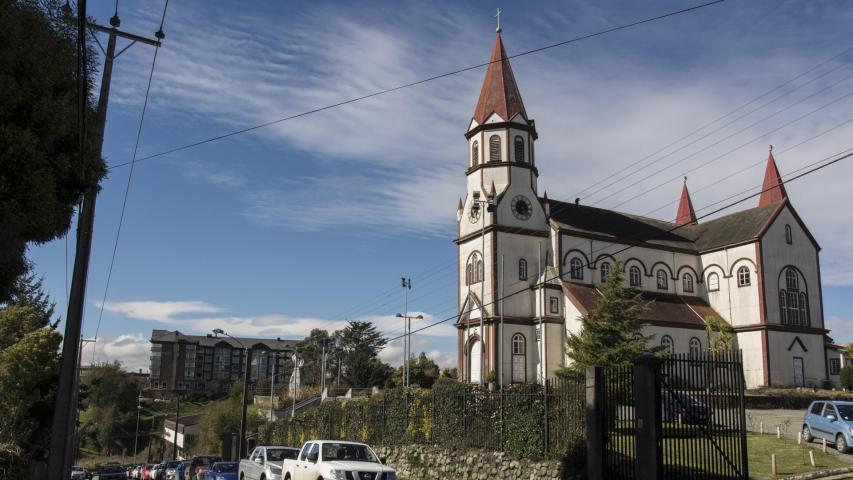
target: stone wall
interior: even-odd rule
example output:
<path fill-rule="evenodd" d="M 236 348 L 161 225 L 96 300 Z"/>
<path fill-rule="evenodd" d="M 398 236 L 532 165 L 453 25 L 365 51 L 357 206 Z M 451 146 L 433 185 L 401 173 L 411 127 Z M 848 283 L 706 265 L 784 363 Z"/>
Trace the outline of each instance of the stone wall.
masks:
<path fill-rule="evenodd" d="M 556 460 L 533 461 L 524 459 L 516 460 L 501 452 L 473 450 L 458 451 L 422 445 L 412 445 L 403 447 L 380 447 L 375 450 L 382 457 L 386 457 L 388 465 L 395 469 L 399 478 L 406 480 L 431 479 L 487 479 L 491 480 L 506 479 L 534 479 L 557 480 L 580 477 L 564 476 L 561 462 Z"/>

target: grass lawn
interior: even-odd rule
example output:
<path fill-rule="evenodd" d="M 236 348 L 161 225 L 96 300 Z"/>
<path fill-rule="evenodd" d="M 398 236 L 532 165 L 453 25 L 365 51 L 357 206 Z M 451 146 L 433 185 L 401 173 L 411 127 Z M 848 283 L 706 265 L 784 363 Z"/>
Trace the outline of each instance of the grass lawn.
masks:
<path fill-rule="evenodd" d="M 822 453 L 820 444 L 813 443 L 798 445 L 796 440 L 788 438 L 778 439 L 773 435 L 748 434 L 748 443 L 749 471 L 750 476 L 771 477 L 771 454 L 776 454 L 777 462 L 777 475 L 782 476 L 797 474 L 846 466 L 853 466 L 853 462 L 843 462 L 837 452 L 829 453 L 831 445 L 827 445 L 828 453 Z M 810 448 L 814 453 L 816 467 L 811 467 L 808 454 Z"/>

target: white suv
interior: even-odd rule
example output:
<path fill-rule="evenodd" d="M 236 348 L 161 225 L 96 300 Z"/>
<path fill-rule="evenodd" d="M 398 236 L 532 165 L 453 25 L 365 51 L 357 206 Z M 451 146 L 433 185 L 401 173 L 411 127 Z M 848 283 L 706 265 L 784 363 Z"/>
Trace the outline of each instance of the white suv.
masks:
<path fill-rule="evenodd" d="M 385 466 L 373 450 L 367 444 L 341 441 L 313 440 L 305 443 L 300 451 L 299 457 L 294 460 L 284 460 L 284 480 L 316 480 L 320 478 L 327 480 L 397 480 L 396 473 L 392 468 Z"/>

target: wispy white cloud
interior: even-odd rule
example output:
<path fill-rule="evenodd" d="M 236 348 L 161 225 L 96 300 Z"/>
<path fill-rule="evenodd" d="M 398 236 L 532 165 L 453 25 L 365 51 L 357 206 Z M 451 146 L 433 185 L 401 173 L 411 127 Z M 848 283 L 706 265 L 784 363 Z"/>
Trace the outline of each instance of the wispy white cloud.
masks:
<path fill-rule="evenodd" d="M 826 322 L 826 328 L 832 331 L 830 334 L 835 341 L 844 343 L 853 342 L 853 321 L 849 321 L 833 315 Z"/>
<path fill-rule="evenodd" d="M 96 347 L 94 361 L 98 363 L 118 361 L 127 371 L 149 371 L 149 361 L 150 345 L 148 339 L 141 333 L 122 335 L 110 338 L 99 338 L 96 344 L 87 344 L 82 351 L 84 362 L 88 362 L 91 358 L 89 350 Z"/>

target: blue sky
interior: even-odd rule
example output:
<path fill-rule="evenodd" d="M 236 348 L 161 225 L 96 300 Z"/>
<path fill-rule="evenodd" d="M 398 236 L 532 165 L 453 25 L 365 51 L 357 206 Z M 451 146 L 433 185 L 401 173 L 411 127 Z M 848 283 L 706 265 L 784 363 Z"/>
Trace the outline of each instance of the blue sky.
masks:
<path fill-rule="evenodd" d="M 464 190 L 465 129 L 472 115 L 484 71 L 479 69 L 140 163 L 135 169 L 124 226 L 100 329 L 96 360 L 119 359 L 131 368 L 147 368 L 147 340 L 153 327 L 201 334 L 218 327 L 239 335 L 301 337 L 314 327 L 339 329 L 346 319 L 370 319 L 391 335 L 401 330 L 393 315 L 403 309 L 402 275 L 413 277 L 410 310 L 425 314 L 425 322 L 446 318 L 455 312 L 455 207 Z M 506 49 L 512 54 L 685 7 L 686 2 L 577 1 L 500 4 L 492 2 L 236 2 L 187 0 L 170 4 L 140 148 L 140 156 L 486 61 L 494 39 L 494 10 L 501 6 Z M 537 121 L 540 185 L 554 199 L 574 199 L 583 189 L 853 46 L 851 4 L 841 1 L 731 0 L 693 13 L 511 60 L 528 113 Z M 669 219 L 674 217 L 682 175 L 687 174 L 697 210 L 761 182 L 768 144 L 772 144 L 782 174 L 850 147 L 853 130 L 853 50 L 834 59 L 741 112 L 756 111 L 708 136 L 721 122 L 653 157 L 653 165 L 599 193 L 581 195 L 584 203 Z M 826 322 L 837 340 L 853 340 L 853 230 L 849 181 L 853 166 L 843 163 L 787 186 L 792 202 L 821 244 Z M 137 44 L 117 60 L 104 151 L 108 164 L 129 162 L 153 50 Z M 84 332 L 89 337 L 96 332 L 128 168 L 112 170 L 98 201 Z M 66 309 L 66 240 L 32 248 L 29 254 L 62 312 Z M 156 31 L 163 2 L 124 2 L 119 4 L 123 30 L 144 34 Z M 446 324 L 417 337 L 414 345 L 450 367 L 455 354 L 455 330 Z M 108 2 L 96 2 L 91 15 L 105 25 L 113 13 Z M 382 353 L 386 361 L 399 364 L 400 348 L 395 342 Z M 75 238 L 68 238 L 69 272 Z M 722 178 L 741 168 L 744 172 L 717 184 Z M 831 132 L 798 146 L 803 141 L 832 128 Z"/>

